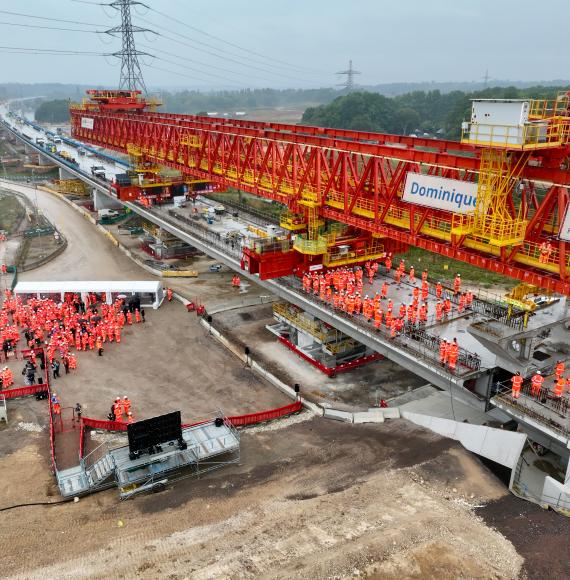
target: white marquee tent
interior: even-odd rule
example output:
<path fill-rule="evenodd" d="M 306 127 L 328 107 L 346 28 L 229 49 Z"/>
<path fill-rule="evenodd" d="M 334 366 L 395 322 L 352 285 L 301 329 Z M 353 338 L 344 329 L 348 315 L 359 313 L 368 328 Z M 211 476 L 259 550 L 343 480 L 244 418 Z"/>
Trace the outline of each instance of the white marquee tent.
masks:
<path fill-rule="evenodd" d="M 164 298 L 164 290 L 161 281 L 44 281 L 40 282 L 18 282 L 14 290 L 15 294 L 25 298 L 31 297 L 40 298 L 51 298 L 57 301 L 63 301 L 65 293 L 80 294 L 83 301 L 88 293 L 105 294 L 107 303 L 111 305 L 118 295 L 124 295 L 128 298 L 132 296 L 138 296 L 142 306 L 149 307 L 156 309 L 160 306 Z"/>

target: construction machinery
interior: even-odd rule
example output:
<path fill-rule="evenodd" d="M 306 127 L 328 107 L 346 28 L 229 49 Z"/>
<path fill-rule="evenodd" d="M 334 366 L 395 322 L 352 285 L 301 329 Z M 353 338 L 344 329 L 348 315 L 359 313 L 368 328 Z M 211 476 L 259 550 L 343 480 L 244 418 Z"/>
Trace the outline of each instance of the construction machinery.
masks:
<path fill-rule="evenodd" d="M 471 121 L 464 124 L 462 142 L 221 118 L 157 113 L 156 103 L 147 101 L 135 91 L 91 91 L 89 101 L 71 106 L 72 132 L 76 139 L 125 153 L 136 152 L 140 164 L 166 166 L 219 187 L 233 187 L 285 205 L 288 213 L 281 227 L 292 224 L 291 244 L 273 257 L 282 265 L 272 271 L 265 267 L 266 246 L 260 254 L 249 248 L 243 265 L 268 277 L 338 261 L 339 247 L 349 245 L 352 263 L 412 245 L 557 292 L 570 294 L 569 267 L 566 242 L 570 240 L 570 219 L 568 215 L 569 93 L 564 93 L 553 101 L 475 101 Z M 336 223 L 345 225 L 351 241 L 344 242 L 330 227 Z M 421 185 L 427 179 L 435 180 L 435 184 Z"/>

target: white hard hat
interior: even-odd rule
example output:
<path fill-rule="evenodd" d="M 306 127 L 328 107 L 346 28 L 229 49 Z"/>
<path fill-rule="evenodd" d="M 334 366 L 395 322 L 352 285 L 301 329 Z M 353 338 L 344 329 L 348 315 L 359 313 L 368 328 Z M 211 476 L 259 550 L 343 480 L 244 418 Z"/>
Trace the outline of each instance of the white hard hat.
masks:
<path fill-rule="evenodd" d="M 541 371 L 539 369 L 536 374 L 539 375 L 541 375 Z"/>

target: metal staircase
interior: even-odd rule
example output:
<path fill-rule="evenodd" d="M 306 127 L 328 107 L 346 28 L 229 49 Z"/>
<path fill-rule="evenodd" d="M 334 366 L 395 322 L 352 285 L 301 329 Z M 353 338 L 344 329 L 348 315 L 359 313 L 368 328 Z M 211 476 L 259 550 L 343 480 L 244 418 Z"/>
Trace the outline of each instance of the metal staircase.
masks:
<path fill-rule="evenodd" d="M 93 488 L 104 482 L 114 473 L 115 467 L 113 456 L 109 453 L 107 453 L 101 457 L 101 458 L 94 462 L 92 466 L 86 469 L 85 473 L 90 487 Z"/>

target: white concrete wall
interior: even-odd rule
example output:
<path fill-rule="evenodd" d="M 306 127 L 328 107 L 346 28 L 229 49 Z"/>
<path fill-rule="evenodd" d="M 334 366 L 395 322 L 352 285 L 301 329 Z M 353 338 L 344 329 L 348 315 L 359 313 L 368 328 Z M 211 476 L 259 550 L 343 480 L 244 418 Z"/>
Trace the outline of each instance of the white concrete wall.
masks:
<path fill-rule="evenodd" d="M 541 502 L 552 506 L 554 509 L 570 511 L 570 485 L 566 485 L 556 480 L 549 476 L 545 476 L 543 491 L 541 498 Z"/>
<path fill-rule="evenodd" d="M 443 436 L 459 441 L 466 449 L 512 469 L 516 466 L 526 440 L 525 434 L 502 430 L 484 426 L 475 425 L 414 413 L 403 411 L 402 416 L 414 423 L 429 429 Z"/>

